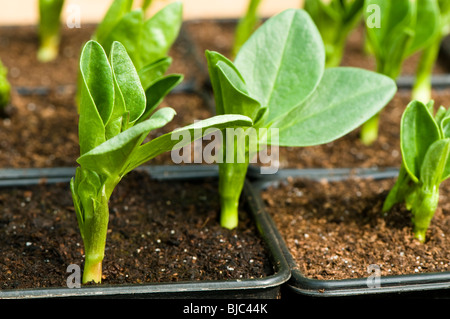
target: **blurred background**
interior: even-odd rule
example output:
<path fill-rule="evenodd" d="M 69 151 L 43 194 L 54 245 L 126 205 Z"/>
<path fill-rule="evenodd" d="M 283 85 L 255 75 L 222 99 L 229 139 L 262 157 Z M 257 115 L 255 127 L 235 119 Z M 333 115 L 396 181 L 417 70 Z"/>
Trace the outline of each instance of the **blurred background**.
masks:
<path fill-rule="evenodd" d="M 248 2 L 247 0 L 230 0 L 226 1 L 220 0 L 181 0 L 184 5 L 184 20 L 207 18 L 235 18 L 239 17 L 245 12 Z M 0 0 L 1 7 L 0 18 L 0 25 L 33 25 L 37 23 L 37 0 L 22 0 L 16 1 L 4 0 Z M 81 23 L 94 23 L 99 22 L 104 15 L 112 0 L 67 0 L 63 12 L 63 20 L 70 12 L 71 5 L 77 5 L 81 13 Z M 288 8 L 299 7 L 303 4 L 303 0 L 264 0 L 261 6 L 260 13 L 263 16 L 270 16 Z M 165 5 L 176 0 L 154 0 L 150 12 L 159 10 Z M 135 6 L 139 6 L 141 1 L 135 1 Z"/>

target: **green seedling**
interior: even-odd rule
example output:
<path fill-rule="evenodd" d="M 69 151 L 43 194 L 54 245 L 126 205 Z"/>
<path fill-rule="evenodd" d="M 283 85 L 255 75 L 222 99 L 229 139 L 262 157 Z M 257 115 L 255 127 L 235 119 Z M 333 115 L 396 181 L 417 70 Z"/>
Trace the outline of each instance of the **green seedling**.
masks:
<path fill-rule="evenodd" d="M 61 23 L 61 14 L 64 3 L 64 0 L 39 0 L 39 37 L 40 43 L 37 55 L 38 60 L 42 62 L 48 62 L 54 60 L 58 56 L 61 34 L 60 35 Z"/>
<path fill-rule="evenodd" d="M 117 41 L 112 44 L 109 57 L 98 42 L 91 40 L 83 48 L 80 59 L 80 69 L 82 82 L 79 121 L 79 134 L 80 156 L 77 160 L 78 165 L 75 176 L 71 181 L 70 186 L 79 227 L 85 250 L 85 260 L 83 278 L 83 283 L 93 282 L 100 283 L 102 276 L 102 264 L 106 242 L 109 213 L 108 201 L 115 188 L 126 174 L 160 154 L 185 145 L 173 137 L 173 133 L 199 131 L 203 134 L 207 131 L 224 129 L 229 126 L 248 126 L 253 124 L 249 118 L 237 115 L 225 116 L 216 116 L 179 129 L 143 143 L 150 131 L 160 128 L 172 120 L 176 112 L 168 106 L 154 111 L 160 102 L 173 86 L 182 80 L 181 75 L 176 83 L 160 81 L 158 86 L 144 90 L 137 72 L 124 46 Z M 188 135 L 197 138 L 203 136 L 197 133 Z M 187 146 L 193 139 L 184 142 Z"/>
<path fill-rule="evenodd" d="M 143 8 L 132 10 L 133 0 L 114 0 L 91 38 L 99 43 L 105 50 L 108 55 L 111 49 L 112 43 L 116 41 L 122 43 L 125 47 L 134 65 L 137 70 L 143 86 L 146 91 L 154 83 L 155 76 L 164 74 L 171 65 L 172 59 L 167 55 L 170 49 L 177 37 L 182 23 L 182 11 L 183 7 L 181 2 L 174 2 L 168 5 L 159 11 L 151 18 L 145 20 Z M 79 75 L 76 102 L 79 109 L 80 99 L 81 75 Z"/>
<path fill-rule="evenodd" d="M 258 10 L 263 0 L 249 0 L 247 10 L 245 14 L 239 21 L 236 28 L 235 32 L 235 36 L 234 40 L 231 54 L 234 59 L 241 47 L 248 39 L 257 28 L 260 24 L 260 18 L 258 12 Z"/>
<path fill-rule="evenodd" d="M 325 46 L 326 58 L 326 67 L 335 67 L 340 65 L 342 59 L 348 36 L 362 19 L 362 12 L 364 4 L 364 0 L 333 0 L 329 1 L 321 0 L 306 0 L 304 4 L 304 9 L 309 13 L 319 30 Z"/>
<path fill-rule="evenodd" d="M 167 56 L 170 49 L 178 36 L 183 19 L 183 7 L 181 2 L 174 2 L 167 5 L 151 17 L 146 20 L 143 8 L 132 9 L 133 0 L 115 0 L 111 5 L 95 32 L 92 38 L 101 44 L 105 49 L 108 55 L 112 44 L 115 41 L 121 42 L 125 47 L 136 68 L 138 71 L 152 63 Z"/>
<path fill-rule="evenodd" d="M 217 52 L 206 52 L 210 77 L 214 93 L 216 114 L 240 114 L 250 117 L 253 121 L 253 126 L 242 130 L 242 134 L 236 136 L 237 140 L 246 138 L 247 133 L 254 132 L 253 137 L 257 142 L 255 147 L 251 147 L 250 143 L 244 148 L 233 150 L 238 144 L 227 138 L 226 133 L 222 149 L 222 156 L 228 155 L 230 150 L 235 154 L 241 154 L 241 160 L 232 162 L 224 160 L 219 165 L 219 188 L 221 204 L 221 226 L 231 229 L 238 225 L 238 202 L 250 160 L 255 154 L 269 145 L 296 147 L 304 147 L 328 143 L 355 129 L 379 111 L 392 99 L 396 91 L 396 82 L 386 76 L 371 71 L 354 68 L 325 68 L 325 50 L 320 34 L 310 16 L 303 9 L 289 9 L 271 18 L 258 28 L 240 50 L 234 63 Z"/>
<path fill-rule="evenodd" d="M 7 78 L 7 69 L 0 60 L 0 111 L 5 109 L 5 107 L 9 104 L 11 97 L 11 86 Z"/>
<path fill-rule="evenodd" d="M 449 159 L 450 145 L 450 112 L 445 107 L 441 106 L 434 115 L 433 102 L 427 104 L 414 100 L 408 105 L 403 114 L 401 122 L 400 140 L 401 144 L 402 163 L 396 183 L 390 191 L 384 203 L 383 212 L 387 213 L 396 203 L 403 203 L 412 214 L 413 230 L 415 237 L 421 242 L 425 242 L 428 228 L 438 206 L 440 184 L 450 176 L 450 163 Z"/>
<path fill-rule="evenodd" d="M 374 54 L 377 66 L 376 72 L 389 76 L 396 81 L 401 72 L 404 61 L 409 57 L 427 47 L 435 37 L 439 30 L 439 8 L 436 0 L 366 0 L 364 10 L 366 25 L 366 34 L 370 47 Z M 366 145 L 370 145 L 376 141 L 378 137 L 379 119 L 379 113 L 362 126 L 361 133 L 361 141 Z"/>
<path fill-rule="evenodd" d="M 439 9 L 440 15 L 439 14 L 440 26 L 439 31 L 428 46 L 423 50 L 416 73 L 416 80 L 413 88 L 412 95 L 412 100 L 419 100 L 425 103 L 431 100 L 432 96 L 431 91 L 432 86 L 431 83 L 431 79 L 434 66 L 438 57 L 441 44 L 443 39 L 450 34 L 450 1 L 446 0 L 438 0 Z"/>

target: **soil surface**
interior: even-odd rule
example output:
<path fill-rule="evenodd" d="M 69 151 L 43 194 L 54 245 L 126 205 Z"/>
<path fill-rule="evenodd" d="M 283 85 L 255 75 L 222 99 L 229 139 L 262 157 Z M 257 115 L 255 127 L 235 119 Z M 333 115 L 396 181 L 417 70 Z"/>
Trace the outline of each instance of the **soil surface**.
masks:
<path fill-rule="evenodd" d="M 272 274 L 273 270 L 264 243 L 258 234 L 253 220 L 247 210 L 245 201 L 241 202 L 240 223 L 237 229 L 230 231 L 218 226 L 219 207 L 216 180 L 189 182 L 156 182 L 147 173 L 134 171 L 125 177 L 113 193 L 110 203 L 110 218 L 103 270 L 103 284 L 122 284 L 259 278 Z M 41 185 L 24 188 L 0 189 L 0 289 L 17 289 L 45 287 L 65 287 L 68 274 L 65 269 L 71 264 L 82 265 L 84 259 L 83 246 L 76 219 L 70 192 L 67 183 L 50 185 Z"/>
<path fill-rule="evenodd" d="M 369 265 L 379 265 L 382 276 L 450 271 L 450 203 L 448 195 L 450 191 L 450 183 L 446 182 L 441 186 L 440 203 L 427 233 L 427 241 L 422 244 L 415 239 L 412 233 L 411 213 L 398 203 L 385 217 L 380 211 L 388 192 L 396 180 L 391 179 L 377 180 L 352 178 L 343 182 L 315 182 L 310 180 L 289 178 L 278 186 L 274 185 L 263 191 L 262 196 L 268 210 L 298 265 L 299 269 L 306 277 L 324 280 L 333 280 L 353 278 L 362 278 L 370 276 L 367 269 Z"/>

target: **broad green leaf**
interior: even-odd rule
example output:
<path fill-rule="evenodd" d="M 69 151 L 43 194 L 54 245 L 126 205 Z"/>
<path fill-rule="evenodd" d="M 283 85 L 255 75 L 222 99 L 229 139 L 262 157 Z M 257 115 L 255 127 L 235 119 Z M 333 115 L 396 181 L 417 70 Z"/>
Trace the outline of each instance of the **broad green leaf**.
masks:
<path fill-rule="evenodd" d="M 138 70 L 140 68 L 166 56 L 169 50 L 178 36 L 183 19 L 183 7 L 182 3 L 177 1 L 166 6 L 145 22 L 143 27 L 141 52 L 140 53 L 143 59 L 136 66 Z"/>
<path fill-rule="evenodd" d="M 147 99 L 145 112 L 142 115 L 138 122 L 146 120 L 150 115 L 160 104 L 163 100 L 178 84 L 182 82 L 184 76 L 176 74 L 172 74 L 163 77 L 156 81 L 147 89 L 146 94 L 146 99 Z"/>
<path fill-rule="evenodd" d="M 330 142 L 348 133 L 364 123 L 370 118 L 379 112 L 392 98 L 396 91 L 395 82 L 390 78 L 377 73 L 355 68 L 340 67 L 327 69 L 318 87 L 310 98 L 301 105 L 285 115 L 279 117 L 267 126 L 279 129 L 279 146 L 312 146 Z"/>
<path fill-rule="evenodd" d="M 162 127 L 172 120 L 175 114 L 174 110 L 170 108 L 163 108 L 153 114 L 150 119 L 134 126 L 103 143 L 87 153 L 78 158 L 77 162 L 84 168 L 95 172 L 100 175 L 107 176 L 123 176 L 126 172 L 134 153 L 138 148 L 150 131 Z"/>
<path fill-rule="evenodd" d="M 115 41 L 112 46 L 111 55 L 111 65 L 114 77 L 120 91 L 115 94 L 122 94 L 125 105 L 125 109 L 129 114 L 128 125 L 133 125 L 133 123 L 141 117 L 145 110 L 146 106 L 146 98 L 144 90 L 142 87 L 138 74 L 124 46 L 120 42 Z"/>
<path fill-rule="evenodd" d="M 96 41 L 89 41 L 84 47 L 80 59 L 81 83 L 81 97 L 79 127 L 79 140 L 81 155 L 94 148 L 105 141 L 105 125 L 108 121 L 111 115 L 113 109 L 114 97 L 113 80 L 112 71 L 106 55 L 102 47 Z"/>
<path fill-rule="evenodd" d="M 104 17 L 98 26 L 93 37 L 93 39 L 101 43 L 103 43 L 108 35 L 115 26 L 122 18 L 126 13 L 130 12 L 134 0 L 114 0 Z"/>
<path fill-rule="evenodd" d="M 166 152 L 181 148 L 189 144 L 197 138 L 202 138 L 207 130 L 209 134 L 213 130 L 222 130 L 226 128 L 249 127 L 253 124 L 251 119 L 245 116 L 231 114 L 233 115 L 219 115 L 206 119 L 176 130 L 158 137 L 139 147 L 136 153 L 133 154 L 133 158 L 128 169 L 130 171 L 159 155 Z M 185 135 L 190 136 L 184 140 Z"/>
<path fill-rule="evenodd" d="M 422 165 L 420 169 L 420 180 L 428 189 L 432 189 L 439 186 L 442 181 L 446 179 L 448 172 L 447 168 L 449 160 L 450 143 L 450 139 L 442 139 L 435 142 L 430 146 L 425 155 Z"/>
<path fill-rule="evenodd" d="M 268 121 L 282 114 L 285 114 L 304 101 L 316 88 L 323 74 L 325 61 L 325 56 L 323 43 L 317 28 L 307 13 L 299 9 L 288 9 L 266 21 L 241 48 L 235 60 L 235 65 L 245 80 L 250 96 L 258 101 L 265 107 L 269 108 Z"/>
<path fill-rule="evenodd" d="M 139 69 L 141 52 L 141 43 L 142 29 L 144 22 L 144 17 L 141 9 L 136 9 L 124 15 L 123 17 L 114 27 L 101 43 L 108 55 L 109 54 L 113 43 L 116 41 L 121 43 L 126 48 L 127 52 L 136 68 Z"/>
<path fill-rule="evenodd" d="M 240 78 L 233 68 L 229 67 L 229 65 L 221 61 L 219 61 L 217 65 L 218 71 L 218 78 L 220 85 L 222 102 L 224 109 L 224 114 L 238 114 L 247 116 L 254 120 L 256 117 L 261 107 L 260 103 L 245 93 L 245 83 L 240 82 Z"/>
<path fill-rule="evenodd" d="M 164 57 L 150 64 L 145 66 L 138 71 L 142 86 L 145 91 L 157 80 L 161 78 L 166 72 L 170 66 L 172 62 L 172 57 Z"/>
<path fill-rule="evenodd" d="M 402 117 L 401 123 L 400 140 L 403 163 L 412 180 L 417 183 L 420 178 L 420 170 L 426 154 L 428 150 L 433 143 L 441 138 L 439 128 L 433 117 L 428 110 L 427 106 L 421 102 L 417 101 L 412 101 L 407 107 Z"/>

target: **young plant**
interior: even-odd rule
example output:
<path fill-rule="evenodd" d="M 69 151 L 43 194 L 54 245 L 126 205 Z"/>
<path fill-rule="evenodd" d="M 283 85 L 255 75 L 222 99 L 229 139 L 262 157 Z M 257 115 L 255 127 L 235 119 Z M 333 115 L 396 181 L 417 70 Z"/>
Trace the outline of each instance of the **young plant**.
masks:
<path fill-rule="evenodd" d="M 4 110 L 5 108 L 9 103 L 11 98 L 11 86 L 7 78 L 7 69 L 0 60 L 0 111 Z"/>
<path fill-rule="evenodd" d="M 366 31 L 367 39 L 375 57 L 378 72 L 396 80 L 400 74 L 405 60 L 413 54 L 418 52 L 428 46 L 436 35 L 439 29 L 439 11 L 437 0 L 366 0 L 364 9 L 366 24 Z M 379 114 L 377 114 L 361 127 L 361 141 L 366 145 L 370 145 L 378 138 Z"/>
<path fill-rule="evenodd" d="M 145 19 L 144 10 L 140 8 L 132 10 L 133 0 L 115 0 L 111 5 L 95 32 L 92 39 L 100 43 L 105 49 L 108 54 L 114 41 L 121 42 L 125 47 L 136 68 L 138 71 L 154 62 L 167 57 L 169 50 L 178 36 L 183 19 L 183 8 L 182 3 L 178 1 L 169 4 L 148 19 Z"/>
<path fill-rule="evenodd" d="M 389 193 L 384 203 L 383 212 L 387 213 L 396 203 L 404 203 L 407 209 L 411 211 L 415 237 L 421 242 L 425 242 L 427 230 L 438 206 L 440 184 L 450 176 L 450 162 L 449 158 L 450 146 L 450 112 L 441 106 L 433 116 L 433 101 L 427 104 L 414 100 L 408 105 L 403 114 L 401 122 L 400 139 L 401 143 L 402 163 L 397 181 Z"/>
<path fill-rule="evenodd" d="M 241 133 L 236 135 L 238 141 L 251 135 L 256 141 L 256 147 L 251 147 L 250 143 L 244 148 L 240 148 L 241 160 L 232 162 L 225 159 L 219 165 L 219 188 L 221 204 L 221 226 L 231 229 L 238 225 L 238 202 L 242 189 L 250 158 L 268 145 L 296 147 L 303 147 L 328 143 L 346 134 L 356 128 L 378 112 L 389 102 L 396 92 L 395 82 L 390 78 L 375 72 L 354 68 L 325 68 L 325 49 L 319 32 L 309 15 L 303 9 L 289 9 L 267 20 L 250 38 L 243 46 L 239 52 L 234 63 L 217 52 L 206 51 L 210 76 L 214 94 L 217 114 L 240 114 L 250 117 L 254 124 L 249 128 L 242 128 Z M 230 140 L 226 134 L 221 153 L 225 157 L 231 151 L 233 155 L 238 143 L 234 143 L 235 137 Z"/>
<path fill-rule="evenodd" d="M 304 4 L 304 8 L 310 15 L 318 28 L 320 32 L 325 46 L 326 56 L 326 67 L 334 67 L 339 66 L 342 60 L 347 38 L 350 33 L 362 19 L 362 11 L 364 4 L 364 0 L 333 0 L 329 1 L 321 0 L 306 0 Z"/>
<path fill-rule="evenodd" d="M 125 47 L 134 65 L 137 70 L 143 86 L 146 91 L 150 86 L 155 85 L 154 81 L 165 73 L 173 61 L 167 54 L 179 34 L 182 22 L 182 11 L 183 7 L 181 2 L 173 2 L 162 9 L 149 19 L 145 20 L 143 8 L 132 10 L 133 0 L 114 0 L 91 38 L 99 43 L 105 50 L 108 55 L 112 46 L 115 41 L 122 43 Z M 79 75 L 76 102 L 79 108 L 80 98 L 81 75 Z M 169 76 L 166 81 L 175 80 Z"/>
<path fill-rule="evenodd" d="M 48 62 L 54 60 L 58 55 L 61 34 L 60 33 L 61 23 L 60 18 L 62 9 L 64 4 L 64 0 L 39 0 L 39 37 L 40 43 L 37 55 L 38 60 L 42 62 Z"/>
<path fill-rule="evenodd" d="M 439 14 L 440 26 L 439 31 L 428 46 L 423 50 L 416 73 L 416 80 L 412 92 L 412 99 L 421 101 L 425 103 L 431 100 L 431 79 L 433 68 L 438 57 L 441 43 L 443 39 L 450 34 L 450 1 L 446 0 L 438 0 L 439 9 L 440 15 Z"/>
<path fill-rule="evenodd" d="M 82 80 L 79 122 L 79 140 L 81 156 L 77 160 L 79 166 L 70 184 L 76 214 L 85 250 L 85 261 L 83 277 L 83 283 L 92 282 L 101 283 L 102 270 L 109 215 L 108 201 L 116 186 L 127 173 L 162 153 L 172 151 L 174 147 L 183 147 L 183 144 L 173 137 L 173 132 L 165 134 L 146 143 L 142 144 L 150 131 L 162 127 L 174 118 L 175 112 L 172 108 L 166 107 L 154 112 L 159 103 L 171 88 L 172 84 L 145 91 L 141 84 L 138 74 L 124 46 L 117 41 L 112 44 L 109 59 L 99 43 L 91 40 L 84 46 L 80 60 Z M 251 125 L 251 120 L 243 116 L 216 116 L 182 128 L 174 132 L 200 132 L 204 134 L 206 130 L 219 129 L 236 125 L 242 126 Z M 203 137 L 197 133 L 188 136 Z M 189 144 L 192 139 L 183 143 Z"/>
<path fill-rule="evenodd" d="M 235 31 L 235 36 L 234 40 L 231 54 L 234 59 L 241 47 L 248 39 L 260 24 L 260 19 L 258 14 L 258 10 L 262 0 L 249 0 L 247 10 L 244 16 L 239 21 Z"/>

